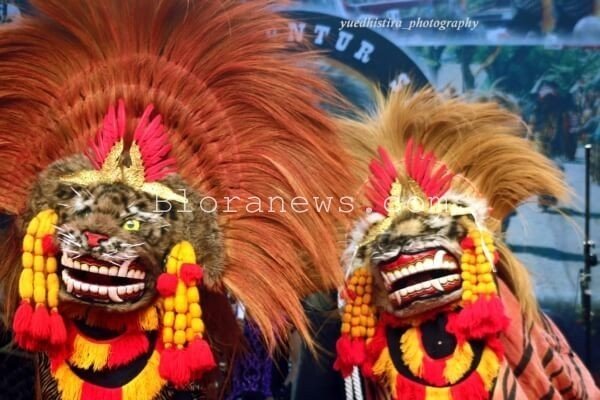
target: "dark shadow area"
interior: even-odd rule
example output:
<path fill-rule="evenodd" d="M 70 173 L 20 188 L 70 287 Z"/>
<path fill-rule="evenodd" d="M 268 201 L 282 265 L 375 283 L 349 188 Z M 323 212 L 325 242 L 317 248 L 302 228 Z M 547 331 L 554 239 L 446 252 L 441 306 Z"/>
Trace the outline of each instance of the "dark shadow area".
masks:
<path fill-rule="evenodd" d="M 33 359 L 29 356 L 25 356 L 25 353 L 14 351 L 10 344 L 11 338 L 9 333 L 0 324 L 0 399 L 23 400 L 34 400 L 34 366 Z"/>

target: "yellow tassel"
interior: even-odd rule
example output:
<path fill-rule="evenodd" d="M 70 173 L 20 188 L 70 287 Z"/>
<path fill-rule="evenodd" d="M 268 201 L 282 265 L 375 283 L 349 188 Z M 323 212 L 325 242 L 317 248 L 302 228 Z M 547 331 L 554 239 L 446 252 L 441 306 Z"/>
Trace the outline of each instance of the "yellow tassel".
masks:
<path fill-rule="evenodd" d="M 91 368 L 96 371 L 103 369 L 107 365 L 110 351 L 110 345 L 105 343 L 98 343 L 92 342 L 79 335 L 74 339 L 73 353 L 70 358 L 70 362 L 77 367 L 85 369 Z"/>
<path fill-rule="evenodd" d="M 468 237 L 470 237 L 476 248 L 464 250 L 461 258 L 462 296 L 463 305 L 476 301 L 479 296 L 489 296 L 497 294 L 497 287 L 495 283 L 494 276 L 493 255 L 495 248 L 492 234 L 485 230 L 480 230 L 473 224 L 469 229 Z"/>
<path fill-rule="evenodd" d="M 374 336 L 376 322 L 375 311 L 372 302 L 373 280 L 368 268 L 362 267 L 356 269 L 348 279 L 345 288 L 348 292 L 352 292 L 353 296 L 348 295 L 346 299 L 346 304 L 342 312 L 342 320 L 341 333 L 348 334 L 355 339 L 359 338 L 369 340 Z"/>
<path fill-rule="evenodd" d="M 384 348 L 376 362 L 373 367 L 373 371 L 374 375 L 384 380 L 385 384 L 390 392 L 392 393 L 394 399 L 397 399 L 397 391 L 396 384 L 398 373 L 394 365 L 389 352 L 389 347 Z"/>
<path fill-rule="evenodd" d="M 22 299 L 31 299 L 33 296 L 33 270 L 30 268 L 24 269 L 21 273 L 19 281 L 19 294 Z"/>
<path fill-rule="evenodd" d="M 403 360 L 406 365 L 413 374 L 418 377 L 422 377 L 423 371 L 423 362 L 424 354 L 421 345 L 421 340 L 419 336 L 419 331 L 414 327 L 407 330 L 401 337 L 401 347 L 403 354 Z"/>
<path fill-rule="evenodd" d="M 490 391 L 492 388 L 495 380 L 499 373 L 500 367 L 499 359 L 493 351 L 486 347 L 483 351 L 482 355 L 481 360 L 476 370 L 482 379 L 482 380 L 487 391 Z"/>
<path fill-rule="evenodd" d="M 166 383 L 164 379 L 160 377 L 159 371 L 159 354 L 155 350 L 144 368 L 133 380 L 129 382 L 122 388 L 123 392 L 122 398 L 125 400 L 146 400 L 155 398 Z"/>
<path fill-rule="evenodd" d="M 204 325 L 202 319 L 202 311 L 200 305 L 200 294 L 198 288 L 194 285 L 187 286 L 186 284 L 179 276 L 181 269 L 184 264 L 196 264 L 196 256 L 192 245 L 188 241 L 183 241 L 176 244 L 172 249 L 167 259 L 167 263 L 165 267 L 166 273 L 176 275 L 178 279 L 175 295 L 162 299 L 164 310 L 162 317 L 163 327 L 162 337 L 165 347 L 169 348 L 175 345 L 179 348 L 183 348 L 188 342 L 193 340 L 198 337 L 202 339 L 204 332 Z"/>
<path fill-rule="evenodd" d="M 444 371 L 444 379 L 451 384 L 454 384 L 464 377 L 469 370 L 471 366 L 474 356 L 473 350 L 468 342 L 466 342 L 461 345 L 457 345 L 453 355 L 446 361 L 446 365 Z"/>
<path fill-rule="evenodd" d="M 57 383 L 58 390 L 61 394 L 61 400 L 81 400 L 83 381 L 73 373 L 69 366 L 64 362 L 56 371 L 53 375 Z"/>
<path fill-rule="evenodd" d="M 428 400 L 451 400 L 452 398 L 451 393 L 449 388 L 442 388 L 426 386 L 426 393 L 425 398 Z M 459 400 L 461 399 L 456 399 Z"/>
<path fill-rule="evenodd" d="M 49 256 L 44 255 L 42 243 L 44 237 L 48 235 L 54 235 L 55 229 L 55 225 L 58 219 L 57 215 L 52 209 L 47 209 L 38 213 L 29 223 L 27 227 L 27 233 L 23 239 L 23 248 L 22 263 L 23 269 L 19 281 L 19 294 L 21 299 L 30 301 L 33 300 L 38 305 L 48 306 L 55 309 L 58 305 L 58 292 L 59 288 L 58 277 L 56 276 L 57 262 L 53 255 Z"/>

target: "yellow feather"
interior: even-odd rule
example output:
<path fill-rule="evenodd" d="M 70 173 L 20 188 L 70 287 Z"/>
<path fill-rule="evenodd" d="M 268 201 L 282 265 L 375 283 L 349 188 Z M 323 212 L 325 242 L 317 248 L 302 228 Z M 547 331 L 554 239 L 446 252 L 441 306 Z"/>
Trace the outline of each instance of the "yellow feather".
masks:
<path fill-rule="evenodd" d="M 142 400 L 153 399 L 167 382 L 160 376 L 158 369 L 159 361 L 159 354 L 155 350 L 147 363 L 145 367 L 139 375 L 123 387 L 123 400 Z"/>
<path fill-rule="evenodd" d="M 159 329 L 159 321 L 158 312 L 156 307 L 150 307 L 145 311 L 143 312 L 140 318 L 139 324 L 141 328 L 145 331 L 150 331 Z"/>
<path fill-rule="evenodd" d="M 70 358 L 70 362 L 77 367 L 86 369 L 91 368 L 96 371 L 102 369 L 107 365 L 110 348 L 109 344 L 91 342 L 83 337 L 78 335 L 74 340 L 73 353 Z"/>
<path fill-rule="evenodd" d="M 390 356 L 389 350 L 390 349 L 386 347 L 381 353 L 379 357 L 373 367 L 373 371 L 374 375 L 380 378 L 385 380 L 385 384 L 392 394 L 394 399 L 398 398 L 396 384 L 398 373 L 396 369 Z"/>
<path fill-rule="evenodd" d="M 424 354 L 420 344 L 419 331 L 415 328 L 410 328 L 401 336 L 401 347 L 403 354 L 403 361 L 414 375 L 418 377 L 422 377 L 423 363 Z"/>
<path fill-rule="evenodd" d="M 444 377 L 446 381 L 452 384 L 455 383 L 465 376 L 471 366 L 474 356 L 470 343 L 466 342 L 464 344 L 457 346 L 457 347 L 452 357 L 446 361 L 446 365 L 444 371 Z"/>
<path fill-rule="evenodd" d="M 57 370 L 54 374 L 54 377 L 57 383 L 58 389 L 61 394 L 61 400 L 81 400 L 82 390 L 83 383 L 81 379 L 75 375 L 67 364 L 63 363 Z"/>
<path fill-rule="evenodd" d="M 482 379 L 484 383 L 486 390 L 489 391 L 491 390 L 494 382 L 499 372 L 500 366 L 499 360 L 496 355 L 491 349 L 485 348 L 482 355 L 481 360 L 476 370 Z"/>

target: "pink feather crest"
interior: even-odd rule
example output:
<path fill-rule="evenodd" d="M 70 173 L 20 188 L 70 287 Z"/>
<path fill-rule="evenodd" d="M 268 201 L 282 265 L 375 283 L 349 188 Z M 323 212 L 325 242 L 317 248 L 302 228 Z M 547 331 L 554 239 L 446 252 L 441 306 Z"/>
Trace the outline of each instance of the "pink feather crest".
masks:
<path fill-rule="evenodd" d="M 371 202 L 373 210 L 378 213 L 383 215 L 387 215 L 386 204 L 387 198 L 389 197 L 392 186 L 398 177 L 398 173 L 388 153 L 382 147 L 378 147 L 379 159 L 373 159 L 369 165 L 369 168 L 371 172 L 369 179 L 370 187 L 367 189 L 366 194 L 367 199 Z"/>
<path fill-rule="evenodd" d="M 405 166 L 408 176 L 414 180 L 421 188 L 427 197 L 436 200 L 445 194 L 450 188 L 451 182 L 455 175 L 443 164 L 440 164 L 432 152 L 426 153 L 421 146 L 415 147 L 412 139 L 410 139 L 407 144 L 405 151 Z"/>
<path fill-rule="evenodd" d="M 119 100 L 117 107 L 111 105 L 103 121 L 102 128 L 98 133 L 94 142 L 91 147 L 91 149 L 87 154 L 95 169 L 99 170 L 110 152 L 116 143 L 117 143 L 124 137 L 126 129 L 126 115 L 124 101 Z"/>
<path fill-rule="evenodd" d="M 144 168 L 145 181 L 150 182 L 159 180 L 175 170 L 175 160 L 169 156 L 171 145 L 168 140 L 167 134 L 162 124 L 160 114 L 150 119 L 154 106 L 148 105 L 143 113 L 133 134 L 133 140 L 139 147 Z M 117 106 L 110 107 L 103 121 L 102 127 L 88 153 L 88 157 L 97 170 L 101 169 L 104 162 L 115 145 L 120 141 L 125 139 L 126 133 L 126 114 L 124 100 L 119 100 Z"/>
<path fill-rule="evenodd" d="M 154 108 L 153 105 L 148 105 L 139 121 L 134 133 L 134 140 L 138 145 L 140 149 L 145 170 L 145 177 L 148 182 L 159 180 L 170 173 L 174 172 L 176 163 L 174 159 L 168 156 L 172 147 L 168 140 L 167 134 L 161 122 L 161 116 L 157 115 L 150 121 L 150 116 Z"/>

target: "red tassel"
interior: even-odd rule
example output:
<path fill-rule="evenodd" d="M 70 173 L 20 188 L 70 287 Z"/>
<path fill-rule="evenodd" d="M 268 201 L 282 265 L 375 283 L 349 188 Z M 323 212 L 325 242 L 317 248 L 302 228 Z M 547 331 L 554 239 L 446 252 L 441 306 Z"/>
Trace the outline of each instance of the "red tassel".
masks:
<path fill-rule="evenodd" d="M 366 351 L 366 355 L 365 362 L 361 365 L 361 370 L 365 377 L 370 379 L 374 377 L 372 369 L 374 365 L 379 358 L 383 349 L 387 347 L 387 339 L 385 333 L 386 326 L 384 322 L 380 321 L 377 326 L 375 333 L 371 340 L 365 345 Z"/>
<path fill-rule="evenodd" d="M 353 365 L 349 357 L 351 350 L 351 346 L 350 337 L 347 335 L 343 335 L 337 340 L 336 345 L 337 357 L 334 363 L 334 369 L 341 372 L 342 376 L 346 377 L 352 373 Z"/>
<path fill-rule="evenodd" d="M 172 296 L 176 293 L 176 290 L 178 281 L 177 276 L 167 273 L 163 273 L 158 276 L 156 287 L 161 296 L 165 297 Z"/>
<path fill-rule="evenodd" d="M 59 367 L 63 365 L 66 360 L 68 360 L 73 353 L 73 348 L 68 344 L 72 345 L 72 341 L 68 340 L 67 344 L 63 345 L 59 347 L 55 347 L 47 351 L 50 361 L 50 366 L 51 372 L 55 373 Z"/>
<path fill-rule="evenodd" d="M 88 382 L 84 381 L 83 386 L 82 384 L 81 400 L 122 400 L 122 388 L 108 388 L 97 386 Z"/>
<path fill-rule="evenodd" d="M 334 364 L 334 369 L 338 370 L 345 377 L 351 373 L 354 366 L 360 366 L 366 361 L 366 351 L 365 342 L 360 339 L 351 339 L 349 335 L 345 334 L 339 338 L 336 344 L 337 358 Z"/>
<path fill-rule="evenodd" d="M 64 321 L 61 315 L 54 309 L 50 314 L 49 320 L 50 330 L 50 343 L 55 346 L 61 346 L 65 344 L 67 340 L 67 333 Z"/>
<path fill-rule="evenodd" d="M 159 373 L 162 378 L 167 380 L 173 384 L 177 388 L 182 388 L 190 382 L 192 378 L 191 372 L 187 360 L 186 353 L 181 349 L 168 348 L 170 349 L 164 349 L 161 354 L 159 366 Z"/>
<path fill-rule="evenodd" d="M 365 361 L 366 355 L 365 342 L 361 339 L 356 339 L 351 341 L 351 359 L 354 365 L 361 365 Z"/>
<path fill-rule="evenodd" d="M 475 302 L 467 306 L 456 314 L 450 314 L 447 325 L 447 331 L 456 335 L 459 342 L 466 338 L 475 339 L 482 339 L 502 332 L 507 328 L 510 321 L 505 314 L 503 305 L 498 295 L 488 299 L 481 297 Z"/>
<path fill-rule="evenodd" d="M 202 373 L 213 369 L 216 365 L 212 351 L 209 345 L 205 340 L 198 338 L 189 343 L 185 351 L 186 353 L 187 363 L 195 376 Z"/>
<path fill-rule="evenodd" d="M 107 363 L 107 367 L 111 368 L 126 364 L 147 351 L 149 347 L 149 342 L 147 336 L 142 332 L 138 332 L 134 333 L 128 333 L 115 340 L 111 344 L 111 349 Z"/>
<path fill-rule="evenodd" d="M 41 341 L 45 340 L 49 340 L 51 335 L 50 318 L 48 311 L 46 307 L 42 305 L 37 305 L 32 317 L 31 326 L 31 334 L 32 338 Z"/>
<path fill-rule="evenodd" d="M 196 264 L 191 264 L 187 263 L 182 265 L 179 274 L 180 277 L 188 286 L 196 284 L 202 280 L 203 275 L 203 271 L 202 267 Z"/>
<path fill-rule="evenodd" d="M 452 399 L 469 400 L 485 400 L 489 398 L 489 395 L 485 389 L 484 383 L 478 373 L 474 370 L 464 381 L 450 387 L 450 391 Z"/>
<path fill-rule="evenodd" d="M 30 302 L 23 300 L 17 309 L 13 321 L 13 330 L 16 336 L 31 332 L 30 331 L 33 314 L 33 308 Z"/>

